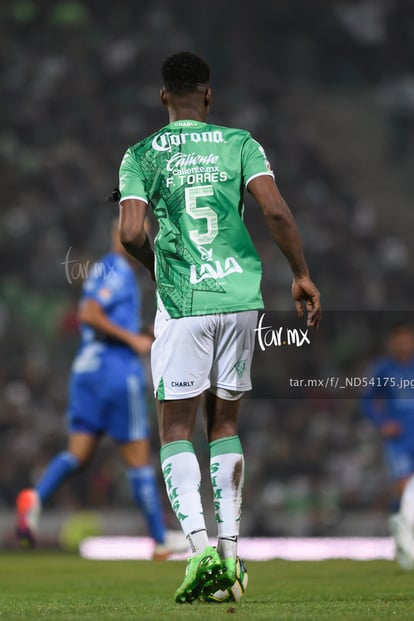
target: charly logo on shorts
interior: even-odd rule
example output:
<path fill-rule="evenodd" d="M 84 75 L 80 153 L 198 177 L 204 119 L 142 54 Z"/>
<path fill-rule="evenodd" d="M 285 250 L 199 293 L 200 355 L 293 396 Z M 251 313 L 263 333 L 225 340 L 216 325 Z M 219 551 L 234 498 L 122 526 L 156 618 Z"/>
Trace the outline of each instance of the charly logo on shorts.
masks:
<path fill-rule="evenodd" d="M 192 381 L 171 381 L 171 387 L 178 388 L 184 388 L 192 387 L 194 384 L 194 380 L 190 380 Z"/>

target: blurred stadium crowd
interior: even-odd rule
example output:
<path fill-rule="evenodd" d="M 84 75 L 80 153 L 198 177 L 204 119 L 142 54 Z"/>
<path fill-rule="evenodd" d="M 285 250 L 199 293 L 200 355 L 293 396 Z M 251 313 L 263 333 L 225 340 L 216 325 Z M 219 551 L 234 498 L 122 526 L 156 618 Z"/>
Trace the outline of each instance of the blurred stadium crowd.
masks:
<path fill-rule="evenodd" d="M 66 379 L 77 344 L 76 306 L 83 275 L 109 244 L 109 223 L 118 209 L 105 198 L 116 184 L 119 162 L 126 147 L 166 123 L 165 113 L 158 101 L 160 63 L 170 52 L 191 48 L 209 59 L 213 75 L 213 123 L 245 127 L 265 146 L 280 188 L 299 222 L 313 276 L 322 293 L 325 309 L 337 313 L 359 310 L 359 332 L 350 328 L 346 338 L 351 351 L 362 330 L 371 331 L 371 314 L 378 311 L 409 312 L 414 300 L 414 261 L 410 245 L 414 216 L 411 206 L 414 154 L 414 4 L 409 0 L 297 0 L 277 2 L 262 0 L 240 9 L 240 2 L 213 0 L 196 6 L 184 0 L 121 0 L 115 3 L 95 0 L 18 0 L 1 2 L 0 153 L 3 202 L 1 210 L 0 285 L 0 510 L 12 509 L 17 491 L 35 480 L 51 456 L 65 444 Z M 248 458 L 243 534 L 258 535 L 373 534 L 385 532 L 384 517 L 387 507 L 386 478 L 376 433 L 361 417 L 356 399 L 282 399 L 266 398 L 265 388 L 245 403 L 241 432 Z M 77 481 L 68 483 L 51 503 L 51 508 L 131 508 L 127 487 L 110 445 L 105 444 L 92 469 Z M 246 219 L 264 262 L 263 288 L 267 309 L 290 310 L 290 273 L 247 197 Z M 313 349 L 311 366 L 314 377 L 341 366 L 341 344 Z M 150 323 L 153 311 L 153 289 L 145 273 L 140 275 L 145 298 L 144 317 Z M 382 335 L 377 335 L 377 346 L 363 352 L 365 361 L 378 352 Z M 154 460 L 158 444 L 154 426 Z"/>

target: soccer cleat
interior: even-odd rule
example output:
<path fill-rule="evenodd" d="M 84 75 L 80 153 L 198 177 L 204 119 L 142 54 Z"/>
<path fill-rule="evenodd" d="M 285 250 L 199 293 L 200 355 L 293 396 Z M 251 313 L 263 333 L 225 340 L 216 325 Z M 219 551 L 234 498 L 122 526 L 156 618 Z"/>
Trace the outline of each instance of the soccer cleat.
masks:
<path fill-rule="evenodd" d="M 172 552 L 166 544 L 156 543 L 155 543 L 152 556 L 152 560 L 157 561 L 162 561 L 166 560 L 171 556 Z"/>
<path fill-rule="evenodd" d="M 401 568 L 407 571 L 413 569 L 414 567 L 413 549 L 414 539 L 412 530 L 410 529 L 401 515 L 397 514 L 390 517 L 389 522 L 389 528 L 392 536 L 395 542 L 395 557 Z"/>
<path fill-rule="evenodd" d="M 21 547 L 28 549 L 34 547 L 36 543 L 40 510 L 40 502 L 37 491 L 31 489 L 25 489 L 18 494 L 16 502 L 17 519 L 16 528 L 16 533 L 18 541 Z"/>
<path fill-rule="evenodd" d="M 219 574 L 223 569 L 222 562 L 215 548 L 211 546 L 207 546 L 203 552 L 198 555 L 188 559 L 184 581 L 176 591 L 175 598 L 175 603 L 190 603 L 199 598 L 204 590 L 211 590 Z"/>
<path fill-rule="evenodd" d="M 165 536 L 165 543 L 155 543 L 152 558 L 152 560 L 161 561 L 166 560 L 174 554 L 184 553 L 189 551 L 189 547 L 188 540 L 181 531 L 166 531 Z"/>
<path fill-rule="evenodd" d="M 218 603 L 239 602 L 245 593 L 248 583 L 248 575 L 246 567 L 242 559 L 237 557 L 233 563 L 230 558 L 223 562 L 223 573 L 218 576 L 211 590 L 204 589 L 199 599 L 203 602 L 208 603 Z M 231 584 L 234 574 L 235 569 L 235 580 Z"/>
<path fill-rule="evenodd" d="M 235 558 L 227 558 L 222 560 L 222 564 L 223 570 L 217 576 L 213 586 L 215 590 L 225 590 L 231 588 L 235 582 L 237 577 L 237 562 Z M 206 592 L 206 588 L 204 591 Z"/>

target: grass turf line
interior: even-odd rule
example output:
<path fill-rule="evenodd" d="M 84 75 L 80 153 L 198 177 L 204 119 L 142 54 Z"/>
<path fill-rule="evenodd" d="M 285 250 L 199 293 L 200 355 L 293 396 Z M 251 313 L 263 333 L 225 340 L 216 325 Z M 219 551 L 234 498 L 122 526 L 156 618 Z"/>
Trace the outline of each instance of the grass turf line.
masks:
<path fill-rule="evenodd" d="M 173 602 L 174 591 L 184 576 L 184 562 L 120 561 L 88 561 L 71 554 L 27 553 L 0 553 L 0 620 L 107 621 L 136 621 L 140 620 L 161 621 L 170 615 L 176 621 L 195 619 L 199 621 L 228 619 L 231 613 L 237 620 L 270 621 L 370 621 L 386 619 L 412 620 L 414 607 L 414 574 L 401 572 L 394 563 L 383 561 L 358 562 L 354 561 L 292 562 L 285 561 L 248 562 L 249 583 L 245 597 L 239 604 L 208 604 L 178 605 Z"/>

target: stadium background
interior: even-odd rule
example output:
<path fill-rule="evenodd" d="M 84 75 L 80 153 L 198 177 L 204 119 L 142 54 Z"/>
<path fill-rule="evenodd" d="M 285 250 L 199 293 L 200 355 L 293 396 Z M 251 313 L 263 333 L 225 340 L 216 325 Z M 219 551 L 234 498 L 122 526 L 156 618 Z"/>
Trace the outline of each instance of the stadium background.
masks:
<path fill-rule="evenodd" d="M 335 375 L 338 369 L 357 368 L 379 352 L 384 334 L 371 319 L 379 312 L 393 318 L 409 315 L 414 299 L 412 228 L 414 98 L 414 4 L 408 0 L 260 1 L 242 7 L 233 0 L 192 5 L 185 1 L 47 1 L 18 0 L 1 2 L 0 152 L 1 164 L 0 334 L 1 340 L 0 397 L 0 544 L 11 545 L 15 493 L 35 480 L 51 456 L 65 445 L 66 380 L 78 339 L 75 314 L 82 277 L 89 265 L 107 249 L 109 224 L 117 207 L 104 199 L 116 184 L 119 163 L 126 146 L 166 123 L 165 113 L 158 101 L 160 63 L 167 54 L 189 48 L 207 57 L 213 72 L 213 122 L 247 128 L 266 148 L 280 186 L 300 225 L 312 274 L 322 292 L 324 307 L 345 327 L 341 339 L 323 332 L 305 371 L 313 376 Z M 386 534 L 387 480 L 376 433 L 360 415 L 357 399 L 327 398 L 323 392 L 298 400 L 293 393 L 277 400 L 266 387 L 268 368 L 258 356 L 255 374 L 262 382 L 244 406 L 241 434 L 248 459 L 242 535 L 379 535 Z M 123 472 L 111 443 L 104 443 L 89 472 L 66 484 L 54 498 L 45 517 L 44 540 L 52 544 L 63 517 L 88 508 L 102 514 L 106 531 L 142 535 L 144 526 L 132 504 Z M 291 308 L 288 268 L 247 199 L 247 220 L 264 262 L 264 295 L 267 308 L 277 312 Z M 145 319 L 150 322 L 153 310 L 153 291 L 145 274 L 140 275 L 145 297 Z M 154 461 L 159 462 L 154 419 Z M 198 428 L 196 444 L 202 450 L 202 432 Z M 274 351 L 275 366 L 284 360 Z M 203 469 L 207 468 L 207 454 L 202 452 Z M 166 507 L 171 527 L 176 523 Z"/>

